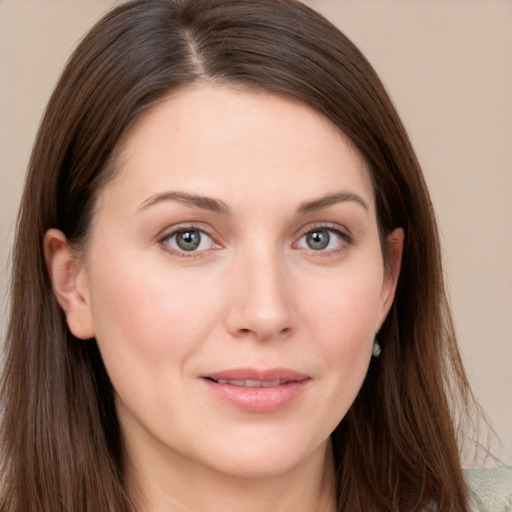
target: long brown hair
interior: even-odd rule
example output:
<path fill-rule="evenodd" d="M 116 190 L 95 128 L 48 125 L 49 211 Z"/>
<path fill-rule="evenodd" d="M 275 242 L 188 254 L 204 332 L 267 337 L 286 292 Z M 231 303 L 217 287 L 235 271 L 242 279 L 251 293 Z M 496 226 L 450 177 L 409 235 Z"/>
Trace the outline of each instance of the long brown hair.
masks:
<path fill-rule="evenodd" d="M 114 406 L 113 391 L 94 340 L 85 343 L 74 338 L 55 299 L 43 256 L 42 241 L 46 230 L 58 227 L 75 246 L 86 243 L 95 198 L 100 187 L 111 177 L 113 153 L 121 137 L 141 113 L 170 92 L 200 80 L 229 83 L 296 98 L 326 116 L 348 136 L 366 160 L 374 185 L 381 238 L 400 225 L 406 232 L 402 268 L 394 305 L 379 334 L 383 355 L 372 363 L 358 398 L 332 435 L 336 468 L 339 510 L 410 512 L 435 504 L 439 511 L 467 512 L 466 491 L 460 465 L 452 405 L 458 402 L 464 411 L 472 399 L 459 357 L 443 283 L 439 240 L 433 210 L 417 159 L 398 116 L 377 75 L 357 48 L 322 16 L 293 0 L 137 0 L 116 7 L 88 33 L 72 56 L 48 104 L 33 151 L 19 216 L 13 259 L 11 309 L 1 390 L 2 415 L 0 463 L 0 502 L 6 512 L 125 512 L 132 509 L 125 486 L 123 442 Z"/>

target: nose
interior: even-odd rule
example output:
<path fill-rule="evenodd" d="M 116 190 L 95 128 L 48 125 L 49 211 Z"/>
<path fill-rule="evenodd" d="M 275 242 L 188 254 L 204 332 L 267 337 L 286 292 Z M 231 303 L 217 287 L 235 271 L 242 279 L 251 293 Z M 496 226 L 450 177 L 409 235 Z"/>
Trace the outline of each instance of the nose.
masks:
<path fill-rule="evenodd" d="M 284 262 L 273 250 L 265 251 L 260 249 L 249 257 L 241 255 L 231 270 L 229 292 L 230 296 L 229 307 L 226 319 L 228 331 L 234 336 L 240 338 L 253 338 L 259 340 L 284 339 L 293 332 L 293 307 L 292 296 L 288 273 Z"/>

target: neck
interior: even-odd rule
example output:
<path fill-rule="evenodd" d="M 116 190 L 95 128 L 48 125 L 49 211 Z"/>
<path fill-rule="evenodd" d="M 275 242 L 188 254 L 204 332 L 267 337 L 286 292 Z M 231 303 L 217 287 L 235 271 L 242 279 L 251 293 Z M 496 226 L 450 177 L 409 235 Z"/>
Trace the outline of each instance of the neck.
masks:
<path fill-rule="evenodd" d="M 242 477 L 235 475 L 227 475 L 187 460 L 162 462 L 161 454 L 152 455 L 146 451 L 135 458 L 129 449 L 131 463 L 128 473 L 128 485 L 134 500 L 137 510 L 148 512 L 162 512 L 170 510 L 178 512 L 237 512 L 241 510 L 245 512 L 312 512 L 332 512 L 336 511 L 335 498 L 335 475 L 331 444 L 327 442 L 298 467 L 293 468 L 282 474 L 260 477 Z"/>

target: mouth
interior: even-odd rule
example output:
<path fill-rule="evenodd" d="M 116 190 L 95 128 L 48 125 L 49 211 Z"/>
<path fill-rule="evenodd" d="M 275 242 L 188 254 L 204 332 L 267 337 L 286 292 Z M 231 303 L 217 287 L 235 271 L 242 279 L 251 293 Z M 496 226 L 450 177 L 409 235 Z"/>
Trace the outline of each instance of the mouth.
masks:
<path fill-rule="evenodd" d="M 229 405 L 245 411 L 258 412 L 273 412 L 285 408 L 300 398 L 312 380 L 308 375 L 288 369 L 277 368 L 268 370 L 238 369 L 225 371 L 203 376 L 202 380 L 206 383 L 208 389 L 216 398 Z"/>
<path fill-rule="evenodd" d="M 233 386 L 237 386 L 253 388 L 268 388 L 275 387 L 286 384 L 294 381 L 284 380 L 277 380 L 267 381 L 246 379 L 246 380 L 220 379 L 209 379 L 218 384 L 224 384 Z"/>

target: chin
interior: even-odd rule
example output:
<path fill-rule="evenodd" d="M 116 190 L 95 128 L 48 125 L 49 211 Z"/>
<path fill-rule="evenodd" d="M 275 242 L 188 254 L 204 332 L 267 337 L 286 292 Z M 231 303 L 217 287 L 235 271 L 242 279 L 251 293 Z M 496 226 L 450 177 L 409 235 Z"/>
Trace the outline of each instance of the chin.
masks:
<path fill-rule="evenodd" d="M 289 432 L 287 438 L 279 436 L 269 437 L 265 439 L 259 438 L 239 444 L 236 440 L 223 446 L 212 447 L 209 451 L 210 456 L 210 466 L 220 473 L 234 477 L 253 479 L 274 478 L 292 471 L 299 466 L 309 462 L 313 464 L 323 462 L 325 455 L 325 448 L 329 441 L 328 439 L 315 445 L 310 445 L 305 439 L 301 443 L 299 439 L 293 441 Z"/>

